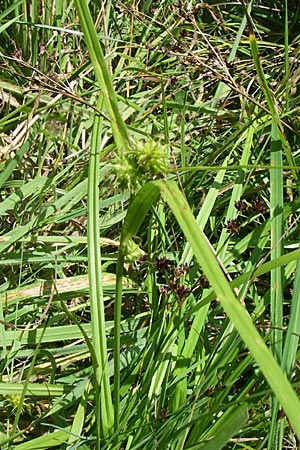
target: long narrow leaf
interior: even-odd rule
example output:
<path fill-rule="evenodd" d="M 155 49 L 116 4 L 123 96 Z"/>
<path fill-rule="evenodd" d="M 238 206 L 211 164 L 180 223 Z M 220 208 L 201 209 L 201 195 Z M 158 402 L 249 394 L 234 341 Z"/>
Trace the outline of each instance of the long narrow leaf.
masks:
<path fill-rule="evenodd" d="M 198 226 L 186 200 L 174 182 L 154 181 L 145 186 L 132 201 L 130 208 L 130 212 L 143 208 L 135 226 L 132 221 L 128 221 L 124 232 L 123 241 L 136 233 L 145 215 L 151 201 L 157 200 L 157 189 L 159 189 L 163 198 L 168 204 L 176 218 L 198 261 L 222 305 L 242 338 L 259 365 L 261 370 L 286 413 L 296 433 L 300 436 L 300 402 L 287 378 L 268 349 L 253 323 L 247 311 L 235 296 L 217 260 L 210 244 L 203 232 Z M 143 203 L 143 193 L 148 190 L 154 192 L 153 197 L 149 196 L 147 201 Z"/>
<path fill-rule="evenodd" d="M 116 98 L 110 74 L 107 68 L 103 53 L 86 0 L 75 0 L 76 9 L 77 9 L 89 52 L 98 82 L 102 90 L 105 107 L 107 108 L 110 118 L 115 142 L 120 152 L 124 151 L 129 145 L 129 139 L 126 126 L 119 112 Z"/>
<path fill-rule="evenodd" d="M 98 114 L 94 120 L 89 169 L 88 192 L 88 239 L 89 281 L 93 344 L 97 360 L 93 362 L 96 373 L 97 390 L 96 388 L 96 415 L 98 427 L 98 440 L 102 436 L 107 436 L 112 431 L 113 425 L 113 409 L 108 372 L 108 360 L 105 327 L 104 301 L 103 296 L 101 260 L 100 242 L 99 203 L 99 189 L 98 184 L 101 135 L 101 119 Z M 101 107 L 101 100 L 98 105 Z"/>
<path fill-rule="evenodd" d="M 263 340 L 254 326 L 248 313 L 235 296 L 225 276 L 216 259 L 209 242 L 203 232 L 198 226 L 188 204 L 182 194 L 177 187 L 175 183 L 165 183 L 160 180 L 159 185 L 162 196 L 169 205 L 192 248 L 195 256 L 202 267 L 209 281 L 221 303 L 234 325 L 260 367 L 270 386 L 282 405 L 296 433 L 300 436 L 300 402 L 286 376 L 283 372 L 266 346 Z"/>

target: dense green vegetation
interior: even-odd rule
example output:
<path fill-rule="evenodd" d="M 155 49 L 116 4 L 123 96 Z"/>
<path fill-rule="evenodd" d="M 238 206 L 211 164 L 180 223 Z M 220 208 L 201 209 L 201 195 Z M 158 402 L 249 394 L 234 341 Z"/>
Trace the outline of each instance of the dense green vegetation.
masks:
<path fill-rule="evenodd" d="M 0 13 L 0 163 L 1 263 L 0 294 L 1 377 L 0 384 L 0 449 L 62 449 L 145 450 L 299 449 L 300 423 L 298 344 L 300 332 L 299 169 L 299 32 L 300 7 L 296 1 L 205 2 L 185 1 L 65 2 L 3 1 Z"/>

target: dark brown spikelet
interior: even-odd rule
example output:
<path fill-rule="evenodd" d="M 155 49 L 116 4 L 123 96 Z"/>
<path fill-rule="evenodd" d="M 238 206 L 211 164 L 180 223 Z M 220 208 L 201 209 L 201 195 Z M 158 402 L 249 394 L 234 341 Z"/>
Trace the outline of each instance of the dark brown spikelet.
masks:
<path fill-rule="evenodd" d="M 226 227 L 228 232 L 231 234 L 235 234 L 239 231 L 240 227 L 240 222 L 238 218 L 237 219 L 233 219 L 229 220 Z"/>
<path fill-rule="evenodd" d="M 171 260 L 168 259 L 164 257 L 159 257 L 161 258 L 157 258 L 156 262 L 154 264 L 156 268 L 159 272 L 166 271 L 167 271 L 171 268 L 172 264 Z"/>
<path fill-rule="evenodd" d="M 265 204 L 264 200 L 258 197 L 257 197 L 252 200 L 252 206 L 253 210 L 254 210 L 263 214 L 266 213 L 267 209 L 266 202 Z"/>
<path fill-rule="evenodd" d="M 207 278 L 203 275 L 201 275 L 198 282 L 200 288 L 209 288 L 210 286 L 210 284 Z"/>
<path fill-rule="evenodd" d="M 186 264 L 184 264 L 182 265 L 174 268 L 174 276 L 175 278 L 179 278 L 180 276 L 185 274 L 189 272 L 190 268 L 191 267 Z"/>
<path fill-rule="evenodd" d="M 248 206 L 246 202 L 242 201 L 236 201 L 234 204 L 235 208 L 240 212 L 244 212 L 248 210 Z"/>
<path fill-rule="evenodd" d="M 183 300 L 187 297 L 190 292 L 190 290 L 187 286 L 183 285 L 180 285 L 176 286 L 176 295 L 182 299 Z"/>
<path fill-rule="evenodd" d="M 160 290 L 160 292 L 164 298 L 170 297 L 168 296 L 171 294 L 172 290 L 170 286 L 166 285 L 165 286 L 161 286 L 159 290 Z"/>

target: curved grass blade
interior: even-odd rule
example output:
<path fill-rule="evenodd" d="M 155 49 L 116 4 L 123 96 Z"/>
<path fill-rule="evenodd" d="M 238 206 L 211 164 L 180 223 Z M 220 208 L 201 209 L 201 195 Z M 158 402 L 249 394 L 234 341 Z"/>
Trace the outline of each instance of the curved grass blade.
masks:
<path fill-rule="evenodd" d="M 145 185 L 133 199 L 128 212 L 121 239 L 120 248 L 120 257 L 118 263 L 117 286 L 121 285 L 120 280 L 122 276 L 121 264 L 123 260 L 128 239 L 136 234 L 150 206 L 152 201 L 157 201 L 160 192 L 163 198 L 168 204 L 176 218 L 198 261 L 223 307 L 258 364 L 273 391 L 282 405 L 296 433 L 300 437 L 300 402 L 287 378 L 268 349 L 253 323 L 249 314 L 236 297 L 215 256 L 214 251 L 202 230 L 198 226 L 186 200 L 174 182 L 154 181 Z M 116 306 L 120 309 L 121 290 L 119 286 L 117 293 L 118 297 Z M 115 396 L 116 406 L 119 404 L 117 396 Z M 115 352 L 115 358 L 119 357 Z"/>
<path fill-rule="evenodd" d="M 280 402 L 296 433 L 300 436 L 300 404 L 299 400 L 287 378 L 266 346 L 263 340 L 256 329 L 247 311 L 241 304 L 235 296 L 228 281 L 215 257 L 214 252 L 209 242 L 203 232 L 198 226 L 187 202 L 178 188 L 175 183 L 158 181 L 161 193 L 164 199 L 168 204 L 176 218 L 187 240 L 189 241 L 195 255 L 224 309 L 260 367 L 270 386 Z"/>
<path fill-rule="evenodd" d="M 109 114 L 111 122 L 112 130 L 117 148 L 121 154 L 129 145 L 129 139 L 126 126 L 120 113 L 119 113 L 117 101 L 111 77 L 106 64 L 104 56 L 87 3 L 85 0 L 75 0 L 76 9 L 77 9 L 83 31 L 95 73 L 103 94 L 103 100 Z"/>

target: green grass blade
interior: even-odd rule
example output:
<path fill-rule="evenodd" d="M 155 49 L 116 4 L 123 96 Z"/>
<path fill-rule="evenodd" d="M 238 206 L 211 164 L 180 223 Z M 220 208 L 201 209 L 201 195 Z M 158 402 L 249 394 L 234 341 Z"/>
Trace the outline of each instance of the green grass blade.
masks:
<path fill-rule="evenodd" d="M 235 59 L 238 48 L 247 23 L 246 15 L 244 16 L 239 27 L 239 28 L 229 55 L 226 62 L 231 63 Z M 225 99 L 227 94 L 229 94 L 231 89 L 224 81 L 220 81 L 218 84 L 215 95 L 211 102 L 211 107 L 217 107 L 218 101 Z M 253 0 L 250 0 L 248 7 L 248 12 L 250 13 L 252 6 Z"/>
<path fill-rule="evenodd" d="M 282 146 L 275 126 L 273 122 L 271 133 L 271 156 L 270 179 L 270 209 L 271 231 L 271 260 L 280 258 L 282 254 L 283 216 L 283 175 L 281 169 L 273 168 L 282 166 Z M 284 298 L 283 281 L 283 276 L 282 267 L 278 267 L 271 271 L 271 285 L 270 294 L 271 324 L 273 328 L 271 332 L 271 348 L 279 363 L 282 361 L 283 330 L 283 302 Z M 277 397 L 271 400 L 272 406 L 272 412 L 270 432 L 268 440 L 268 449 L 270 450 L 274 447 L 276 440 L 275 434 L 279 434 L 279 427 L 283 425 L 282 421 L 278 422 L 277 418 L 279 405 Z"/>
<path fill-rule="evenodd" d="M 204 229 L 206 225 L 215 204 L 217 197 L 219 193 L 219 188 L 222 184 L 224 177 L 226 173 L 226 169 L 218 171 L 214 181 L 211 186 L 207 194 L 200 211 L 196 219 L 198 226 L 202 229 Z M 184 249 L 182 257 L 182 264 L 190 264 L 192 259 L 193 255 L 189 242 L 187 242 Z M 227 164 L 228 158 L 224 159 L 224 166 L 228 165 Z"/>
<path fill-rule="evenodd" d="M 286 337 L 284 344 L 284 348 L 282 360 L 282 366 L 287 373 L 290 377 L 295 364 L 298 347 L 300 332 L 300 304 L 299 300 L 300 290 L 300 259 L 298 259 L 295 272 L 294 289 L 292 298 L 291 303 L 291 307 L 290 318 L 287 332 Z"/>
<path fill-rule="evenodd" d="M 114 416 L 115 430 L 118 430 L 119 420 L 120 388 L 120 334 L 121 312 L 123 284 L 122 282 L 124 261 L 128 250 L 128 243 L 131 238 L 136 235 L 149 209 L 159 198 L 159 190 L 156 184 L 148 183 L 136 194 L 128 209 L 126 217 L 123 224 L 118 255 L 116 275 L 116 292 L 114 314 L 114 375 Z"/>
<path fill-rule="evenodd" d="M 74 418 L 70 432 L 70 436 L 69 437 L 67 450 L 72 450 L 72 447 L 74 450 L 74 446 L 79 437 L 82 433 L 84 425 L 84 421 L 86 412 L 86 408 L 88 403 L 88 398 L 91 385 L 90 380 L 88 380 L 84 394 L 81 398 L 76 412 Z"/>
<path fill-rule="evenodd" d="M 207 442 L 201 442 L 201 443 L 186 447 L 186 450 L 221 450 L 229 442 L 231 438 L 239 432 L 243 425 L 247 422 L 248 418 L 248 406 L 244 404 L 236 408 L 228 410 L 212 427 L 209 432 L 209 436 L 207 438 Z"/>
<path fill-rule="evenodd" d="M 259 51 L 256 38 L 252 27 L 251 20 L 248 12 L 245 7 L 245 10 L 248 22 L 249 34 L 249 40 L 254 64 L 258 75 L 259 81 L 267 102 L 268 107 L 270 111 L 273 121 L 274 126 L 276 129 L 279 138 L 285 151 L 286 157 L 294 178 L 298 180 L 298 175 L 295 169 L 295 164 L 294 160 L 289 143 L 285 136 L 283 127 L 281 119 L 276 106 L 276 102 L 268 85 L 261 63 L 259 55 Z"/>
<path fill-rule="evenodd" d="M 76 9 L 77 9 L 86 42 L 97 79 L 102 91 L 104 103 L 110 117 L 113 135 L 114 135 L 115 142 L 120 153 L 127 149 L 129 145 L 129 139 L 126 126 L 119 112 L 117 101 L 111 77 L 106 64 L 104 56 L 87 3 L 85 0 L 75 0 Z"/>
<path fill-rule="evenodd" d="M 210 244 L 202 231 L 198 227 L 194 217 L 191 212 L 188 204 L 175 184 L 159 182 L 161 193 L 163 197 L 168 204 L 180 225 L 182 230 L 190 244 L 196 257 L 222 305 L 237 330 L 259 365 L 270 386 L 282 405 L 296 433 L 300 436 L 300 403 L 287 378 L 276 362 L 273 356 L 266 346 L 258 332 L 254 326 L 248 313 L 235 296 L 225 276 L 216 259 Z"/>
<path fill-rule="evenodd" d="M 286 87 L 285 89 L 286 103 L 285 108 L 288 113 L 289 109 L 289 100 L 290 94 L 289 89 L 290 91 L 289 82 L 288 84 L 290 73 L 289 52 L 289 27 L 288 6 L 288 0 L 285 0 L 285 8 L 284 6 L 285 12 L 285 38 L 284 42 L 285 60 L 284 64 L 285 66 L 285 83 Z"/>
<path fill-rule="evenodd" d="M 45 450 L 49 449 L 53 447 L 57 448 L 57 446 L 60 446 L 66 442 L 67 442 L 70 435 L 70 431 L 69 433 L 67 429 L 65 430 L 57 430 L 51 433 L 39 437 L 31 440 L 28 442 L 14 446 L 14 450 Z"/>
<path fill-rule="evenodd" d="M 45 177 L 36 177 L 17 190 L 7 198 L 1 202 L 0 207 L 0 216 L 5 215 L 9 209 L 14 209 L 18 203 L 24 200 L 24 198 L 30 195 L 36 194 L 39 190 L 49 186 L 49 180 Z"/>
<path fill-rule="evenodd" d="M 0 34 L 2 33 L 14 23 L 20 19 L 20 17 L 15 17 L 12 19 L 0 26 Z"/>
<path fill-rule="evenodd" d="M 271 157 L 270 180 L 270 199 L 271 221 L 271 260 L 279 258 L 282 254 L 283 217 L 283 177 L 282 170 L 273 168 L 282 165 L 282 149 L 281 142 L 278 138 L 276 128 L 272 125 L 272 130 L 273 134 L 271 142 Z M 271 271 L 271 322 L 274 329 L 272 333 L 272 349 L 279 362 L 282 356 L 282 338 L 283 316 L 283 288 L 282 269 L 279 267 Z"/>
<path fill-rule="evenodd" d="M 107 346 L 105 328 L 105 321 L 101 263 L 99 209 L 99 171 L 100 149 L 102 135 L 101 122 L 101 117 L 97 114 L 94 119 L 89 168 L 88 191 L 88 237 L 89 281 L 91 312 L 93 344 L 97 360 L 93 362 L 96 378 L 97 385 L 96 394 L 96 418 L 98 426 L 98 438 L 106 436 L 112 432 L 113 426 L 113 409 L 108 372 L 108 361 Z M 99 101 L 99 106 L 101 109 L 101 101 Z"/>
<path fill-rule="evenodd" d="M 27 141 L 25 141 L 17 152 L 13 159 L 10 160 L 6 167 L 0 174 L 0 186 L 1 188 L 4 182 L 10 177 L 13 171 L 20 163 L 21 162 L 24 155 L 29 149 L 31 144 Z"/>
<path fill-rule="evenodd" d="M 300 402 L 289 382 L 254 326 L 248 313 L 235 296 L 216 258 L 213 250 L 203 231 L 199 228 L 187 202 L 174 182 L 155 181 L 149 183 L 141 189 L 132 201 L 129 209 L 131 217 L 126 222 L 123 233 L 123 239 L 122 252 L 125 253 L 126 241 L 131 237 L 136 234 L 152 201 L 157 201 L 159 189 L 164 199 L 168 204 L 176 218 L 198 261 L 222 305 L 242 338 L 259 365 L 270 386 L 282 405 L 296 433 L 300 436 Z M 138 219 L 134 220 L 136 214 Z"/>
<path fill-rule="evenodd" d="M 245 182 L 246 173 L 246 169 L 240 169 L 237 173 L 236 179 L 233 187 L 232 192 L 231 198 L 228 207 L 225 221 L 226 225 L 229 221 L 229 220 L 236 219 L 237 211 L 235 207 L 235 202 L 240 200 L 242 195 L 244 182 Z M 240 162 L 242 166 L 247 166 L 251 153 L 251 148 L 253 144 L 254 127 L 251 124 L 249 127 L 241 137 L 241 140 L 245 139 L 245 143 L 243 145 L 243 151 Z M 227 251 L 227 247 L 229 242 L 228 237 L 228 232 L 226 228 L 223 227 L 216 251 L 222 260 Z"/>

